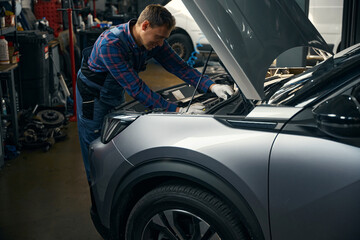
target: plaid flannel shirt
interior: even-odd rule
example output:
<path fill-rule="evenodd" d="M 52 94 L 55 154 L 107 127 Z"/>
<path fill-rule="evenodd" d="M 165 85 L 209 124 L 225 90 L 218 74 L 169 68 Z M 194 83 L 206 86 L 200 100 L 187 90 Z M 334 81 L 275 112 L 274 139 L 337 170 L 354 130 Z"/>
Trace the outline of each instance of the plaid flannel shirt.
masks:
<path fill-rule="evenodd" d="M 172 112 L 176 110 L 177 104 L 167 101 L 157 93 L 152 91 L 139 77 L 138 72 L 141 71 L 147 60 L 153 57 L 169 72 L 175 75 L 184 81 L 195 86 L 201 75 L 199 71 L 188 66 L 174 51 L 165 40 L 163 45 L 155 48 L 149 51 L 143 47 L 139 47 L 135 42 L 130 32 L 130 24 L 134 24 L 134 20 L 130 20 L 129 22 L 116 26 L 117 37 L 112 30 L 107 30 L 102 33 L 95 43 L 91 54 L 88 61 L 89 69 L 95 72 L 110 72 L 117 81 L 125 90 L 129 95 L 151 109 L 156 108 L 161 108 Z M 205 75 L 200 82 L 199 87 L 202 91 L 206 92 L 210 86 L 214 83 L 209 77 Z M 128 46 L 123 46 L 124 42 Z"/>

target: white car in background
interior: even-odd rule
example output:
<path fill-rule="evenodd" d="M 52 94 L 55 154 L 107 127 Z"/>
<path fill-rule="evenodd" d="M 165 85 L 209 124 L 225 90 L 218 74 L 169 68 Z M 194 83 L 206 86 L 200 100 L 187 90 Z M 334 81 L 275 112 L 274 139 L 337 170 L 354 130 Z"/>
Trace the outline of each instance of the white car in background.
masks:
<path fill-rule="evenodd" d="M 165 6 L 176 19 L 176 26 L 168 39 L 169 44 L 171 45 L 174 50 L 178 53 L 180 57 L 187 61 L 195 49 L 195 46 L 199 52 L 206 52 L 210 51 L 210 45 L 208 41 L 191 15 L 181 0 L 173 0 L 166 4 Z M 203 46 L 199 46 L 200 43 Z"/>

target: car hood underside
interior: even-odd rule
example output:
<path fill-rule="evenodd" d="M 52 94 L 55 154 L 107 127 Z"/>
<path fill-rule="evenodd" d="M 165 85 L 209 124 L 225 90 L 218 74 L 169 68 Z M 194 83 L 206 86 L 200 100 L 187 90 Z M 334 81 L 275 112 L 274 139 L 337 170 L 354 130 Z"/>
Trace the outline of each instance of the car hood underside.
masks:
<path fill-rule="evenodd" d="M 309 46 L 330 52 L 328 45 L 316 29 L 308 19 L 305 14 L 294 0 L 182 0 L 204 33 L 214 49 L 241 90 L 248 99 L 260 100 L 264 98 L 264 82 L 266 73 L 270 65 L 280 54 L 289 49 L 301 46 Z"/>

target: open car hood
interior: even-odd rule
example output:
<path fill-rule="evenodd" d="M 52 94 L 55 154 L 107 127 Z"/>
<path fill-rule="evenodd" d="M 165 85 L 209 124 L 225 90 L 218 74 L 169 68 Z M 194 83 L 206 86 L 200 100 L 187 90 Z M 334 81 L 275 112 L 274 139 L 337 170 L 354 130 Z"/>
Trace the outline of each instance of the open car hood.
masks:
<path fill-rule="evenodd" d="M 241 90 L 248 99 L 252 99 L 261 100 L 264 96 L 264 82 L 266 73 L 271 63 L 283 52 L 294 47 L 305 46 L 311 46 L 331 53 L 327 44 L 320 34 L 308 19 L 305 14 L 294 0 L 186 0 L 182 0 L 185 5 L 196 21 L 204 33 L 219 57 Z"/>

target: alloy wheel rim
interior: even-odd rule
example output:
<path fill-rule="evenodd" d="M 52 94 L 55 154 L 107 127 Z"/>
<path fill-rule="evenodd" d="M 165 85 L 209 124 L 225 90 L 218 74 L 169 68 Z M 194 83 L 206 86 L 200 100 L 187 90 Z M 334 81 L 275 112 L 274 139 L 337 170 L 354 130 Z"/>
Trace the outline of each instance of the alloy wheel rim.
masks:
<path fill-rule="evenodd" d="M 166 211 L 159 212 L 152 217 L 147 223 L 142 233 L 142 240 L 186 240 L 190 239 L 203 240 L 222 240 L 212 226 L 198 216 L 194 214 L 187 211 L 176 209 L 164 210 Z"/>

